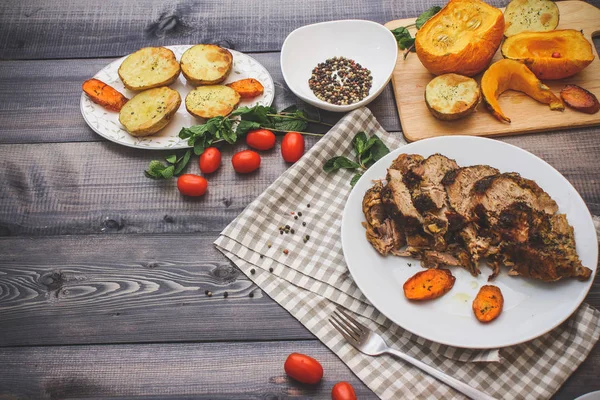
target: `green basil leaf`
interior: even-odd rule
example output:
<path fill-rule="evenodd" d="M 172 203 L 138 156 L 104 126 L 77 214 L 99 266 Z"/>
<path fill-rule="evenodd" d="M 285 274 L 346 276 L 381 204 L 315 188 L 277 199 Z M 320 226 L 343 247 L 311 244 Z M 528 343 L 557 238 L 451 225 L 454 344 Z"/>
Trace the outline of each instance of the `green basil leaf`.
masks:
<path fill-rule="evenodd" d="M 236 134 L 238 137 L 246 135 L 250 130 L 252 130 L 260 128 L 260 124 L 257 122 L 241 120 L 238 124 L 236 128 Z"/>
<path fill-rule="evenodd" d="M 367 168 L 387 154 L 389 153 L 389 149 L 377 136 L 377 140 L 375 141 L 371 147 L 369 152 L 370 152 L 371 159 L 368 164 L 364 164 L 368 167 Z M 376 137 L 374 134 L 373 137 Z"/>
<path fill-rule="evenodd" d="M 353 146 L 356 153 L 360 160 L 360 155 L 364 152 L 368 139 L 367 140 L 367 136 L 364 131 L 363 133 L 362 131 L 356 134 L 352 141 Z"/>
<path fill-rule="evenodd" d="M 399 39 L 398 42 L 400 49 L 405 50 L 412 47 L 414 45 L 415 39 L 410 37 L 406 38 Z"/>
<path fill-rule="evenodd" d="M 171 165 L 161 171 L 161 176 L 162 174 L 163 179 L 169 179 L 173 177 L 175 167 L 172 165 Z"/>
<path fill-rule="evenodd" d="M 360 168 L 359 164 L 343 156 L 338 156 L 330 159 L 324 164 L 323 168 L 325 172 L 331 172 L 336 171 L 340 169 L 355 169 Z"/>
<path fill-rule="evenodd" d="M 362 175 L 362 173 L 358 173 L 354 175 L 350 182 L 350 184 L 352 187 L 355 186 L 355 185 L 361 177 Z"/>
<path fill-rule="evenodd" d="M 441 10 L 441 6 L 433 6 L 421 14 L 416 20 L 415 25 L 417 29 L 421 29 L 421 28 L 427 21 Z"/>
<path fill-rule="evenodd" d="M 177 161 L 177 156 L 174 154 L 165 158 L 167 162 L 169 162 L 171 164 L 175 164 Z"/>
<path fill-rule="evenodd" d="M 414 40 L 411 35 L 407 28 L 403 27 L 401 27 L 391 30 L 391 31 L 394 35 L 398 44 L 399 48 L 403 50 L 409 48 L 414 42 Z"/>
<path fill-rule="evenodd" d="M 179 175 L 182 171 L 188 164 L 192 153 L 192 149 L 188 149 L 185 153 L 184 155 L 177 163 L 174 171 L 174 175 Z"/>
<path fill-rule="evenodd" d="M 276 131 L 297 131 L 304 132 L 308 126 L 308 122 L 302 120 L 298 120 L 287 118 L 274 118 L 272 123 L 266 126 Z"/>
<path fill-rule="evenodd" d="M 205 148 L 205 142 L 204 140 L 200 140 L 196 142 L 193 149 L 194 150 L 194 154 L 199 156 L 200 155 L 204 152 Z"/>
<path fill-rule="evenodd" d="M 165 165 L 160 161 L 156 160 L 152 160 L 149 165 L 147 170 L 144 171 L 146 177 L 153 179 L 166 179 L 163 175 L 163 173 L 166 169 L 170 168 Z"/>

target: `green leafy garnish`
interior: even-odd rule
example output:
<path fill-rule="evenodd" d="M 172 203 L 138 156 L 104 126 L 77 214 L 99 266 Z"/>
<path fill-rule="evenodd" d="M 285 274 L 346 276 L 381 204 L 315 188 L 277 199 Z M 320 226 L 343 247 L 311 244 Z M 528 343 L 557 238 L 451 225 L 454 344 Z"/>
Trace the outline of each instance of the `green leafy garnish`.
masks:
<path fill-rule="evenodd" d="M 328 125 L 320 121 L 309 119 L 307 114 L 294 106 L 278 112 L 272 107 L 258 105 L 253 107 L 241 106 L 226 117 L 215 117 L 208 120 L 203 124 L 181 129 L 178 137 L 188 140 L 188 145 L 193 146 L 195 155 L 201 155 L 206 148 L 217 142 L 224 141 L 231 144 L 235 143 L 239 138 L 244 136 L 251 130 L 262 128 L 278 132 L 288 132 L 293 131 L 308 135 L 314 135 L 323 136 L 319 134 L 312 134 L 304 132 L 310 122 Z"/>
<path fill-rule="evenodd" d="M 408 29 L 410 27 L 415 26 L 418 31 L 427 21 L 441 10 L 441 7 L 437 6 L 433 6 L 418 16 L 414 24 L 409 25 L 405 27 L 399 27 L 390 31 L 395 35 L 398 46 L 401 50 L 405 50 L 404 54 L 403 56 L 405 60 L 409 53 L 410 52 L 415 52 L 415 40 L 410 33 Z"/>
<path fill-rule="evenodd" d="M 324 171 L 329 173 L 343 169 L 354 171 L 355 173 L 350 182 L 351 187 L 355 185 L 363 174 L 363 172 L 384 156 L 389 153 L 389 150 L 379 137 L 374 134 L 369 138 L 365 132 L 358 132 L 352 140 L 353 147 L 356 154 L 356 162 L 344 156 L 337 156 L 330 159 L 323 166 Z"/>
<path fill-rule="evenodd" d="M 441 10 L 441 6 L 433 6 L 427 10 L 417 17 L 415 24 L 417 30 L 421 28 L 427 21 Z"/>
<path fill-rule="evenodd" d="M 169 179 L 180 174 L 187 165 L 190 159 L 191 154 L 191 150 L 187 150 L 183 155 L 179 157 L 175 154 L 166 157 L 167 165 L 165 165 L 162 161 L 156 160 L 151 161 L 147 170 L 144 171 L 146 177 L 157 180 L 165 179 Z"/>

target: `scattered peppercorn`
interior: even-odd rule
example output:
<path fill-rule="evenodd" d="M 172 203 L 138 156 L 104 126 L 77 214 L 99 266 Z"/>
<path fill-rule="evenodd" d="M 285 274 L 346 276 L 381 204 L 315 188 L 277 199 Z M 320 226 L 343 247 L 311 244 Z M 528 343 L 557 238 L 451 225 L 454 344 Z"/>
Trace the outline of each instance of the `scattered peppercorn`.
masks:
<path fill-rule="evenodd" d="M 289 252 L 288 249 L 284 249 L 283 252 L 285 255 L 288 255 Z"/>
<path fill-rule="evenodd" d="M 272 247 L 272 243 L 270 242 L 267 243 L 268 248 L 271 248 Z"/>
<path fill-rule="evenodd" d="M 302 222 L 302 226 L 306 226 L 306 222 Z"/>
<path fill-rule="evenodd" d="M 224 292 L 224 298 L 227 298 L 228 296 L 228 292 Z"/>
<path fill-rule="evenodd" d="M 310 208 L 312 206 L 309 204 L 307 204 L 307 208 Z"/>
<path fill-rule="evenodd" d="M 297 220 L 298 218 L 298 216 L 294 216 L 294 219 Z"/>
<path fill-rule="evenodd" d="M 290 227 L 291 226 L 287 225 L 286 224 L 285 229 L 290 229 Z"/>
<path fill-rule="evenodd" d="M 311 77 L 308 82 L 310 88 L 316 96 L 318 98 L 329 103 L 339 105 L 345 105 L 355 103 L 368 96 L 372 83 L 372 79 L 371 71 L 352 60 L 344 57 L 333 57 L 317 65 L 312 71 Z"/>
<path fill-rule="evenodd" d="M 261 254 L 260 257 L 261 259 L 264 258 L 264 255 Z"/>
<path fill-rule="evenodd" d="M 273 272 L 273 268 L 271 266 L 269 269 L 269 272 Z"/>
<path fill-rule="evenodd" d="M 208 295 L 209 291 L 210 290 L 205 290 L 205 295 Z"/>
<path fill-rule="evenodd" d="M 291 234 L 294 234 L 295 232 L 294 228 L 293 230 L 292 228 L 290 231 Z"/>
<path fill-rule="evenodd" d="M 253 267 L 250 271 L 251 274 L 255 274 L 256 272 L 256 271 Z"/>
<path fill-rule="evenodd" d="M 280 230 L 280 234 L 283 234 L 285 232 L 282 230 Z"/>
<path fill-rule="evenodd" d="M 302 212 L 298 212 L 298 216 L 302 217 L 300 216 L 302 216 Z"/>
<path fill-rule="evenodd" d="M 212 297 L 212 292 L 211 291 L 207 291 L 206 295 L 209 297 Z"/>
<path fill-rule="evenodd" d="M 253 298 L 254 296 L 254 292 L 250 292 L 249 295 L 250 298 Z"/>

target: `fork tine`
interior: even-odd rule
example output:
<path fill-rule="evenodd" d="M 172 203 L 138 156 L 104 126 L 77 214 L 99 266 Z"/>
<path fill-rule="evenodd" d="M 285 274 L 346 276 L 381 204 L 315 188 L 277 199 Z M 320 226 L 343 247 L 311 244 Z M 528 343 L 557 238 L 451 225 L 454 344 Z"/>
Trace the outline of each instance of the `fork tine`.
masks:
<path fill-rule="evenodd" d="M 340 313 L 346 317 L 346 319 L 352 323 L 364 333 L 369 332 L 369 328 L 362 324 L 355 318 L 352 317 L 347 311 L 342 308 L 337 308 L 337 309 Z"/>
<path fill-rule="evenodd" d="M 343 337 L 354 345 L 359 341 L 358 339 L 353 332 L 348 331 L 344 325 L 339 322 L 336 318 L 332 316 L 332 318 L 328 320 L 342 335 Z"/>
<path fill-rule="evenodd" d="M 337 317 L 337 322 L 338 322 L 342 325 L 348 330 L 353 332 L 355 336 L 360 337 L 362 333 L 360 329 L 354 325 L 343 316 L 339 312 L 335 311 L 334 312 L 333 316 Z"/>

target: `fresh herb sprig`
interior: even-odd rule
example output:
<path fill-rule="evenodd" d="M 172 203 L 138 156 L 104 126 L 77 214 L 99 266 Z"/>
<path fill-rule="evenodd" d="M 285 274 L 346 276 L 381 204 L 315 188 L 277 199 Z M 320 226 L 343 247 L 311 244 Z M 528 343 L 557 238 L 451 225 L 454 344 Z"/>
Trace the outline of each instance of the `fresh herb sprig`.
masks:
<path fill-rule="evenodd" d="M 188 145 L 192 146 L 196 155 L 201 155 L 205 149 L 218 142 L 225 141 L 232 144 L 245 135 L 251 130 L 263 128 L 278 132 L 298 132 L 305 135 L 323 136 L 320 134 L 304 132 L 310 123 L 315 123 L 332 126 L 319 120 L 310 119 L 306 112 L 297 109 L 293 106 L 278 112 L 272 107 L 258 105 L 253 107 L 240 107 L 227 116 L 211 118 L 203 124 L 181 129 L 179 138 L 187 139 Z"/>
<path fill-rule="evenodd" d="M 194 154 L 200 155 L 209 147 L 217 143 L 223 142 L 234 144 L 239 139 L 247 134 L 250 130 L 263 128 L 278 132 L 298 132 L 304 135 L 323 136 L 323 134 L 304 132 L 310 123 L 333 126 L 322 121 L 309 118 L 307 113 L 293 106 L 277 112 L 275 108 L 258 105 L 253 107 L 240 107 L 227 116 L 220 116 L 208 119 L 205 123 L 181 129 L 178 136 L 183 139 L 187 139 L 188 145 L 192 147 Z M 149 178 L 158 180 L 163 179 L 169 179 L 180 174 L 188 164 L 192 153 L 192 148 L 181 154 L 174 154 L 166 157 L 167 164 L 160 160 L 152 160 L 144 173 Z"/>
<path fill-rule="evenodd" d="M 427 21 L 441 10 L 441 7 L 437 6 L 433 6 L 418 16 L 414 24 L 411 24 L 404 27 L 401 27 L 391 30 L 395 37 L 399 47 L 401 50 L 405 50 L 403 57 L 405 60 L 410 52 L 415 52 L 415 38 L 413 38 L 408 29 L 415 26 L 418 31 Z"/>
<path fill-rule="evenodd" d="M 166 157 L 167 164 L 165 165 L 162 161 L 156 160 L 151 161 L 147 170 L 143 171 L 147 178 L 158 180 L 163 179 L 169 179 L 180 174 L 185 168 L 189 162 L 192 151 L 188 150 L 179 156 L 175 154 Z"/>
<path fill-rule="evenodd" d="M 366 170 L 382 157 L 389 153 L 388 147 L 383 143 L 379 137 L 374 134 L 369 138 L 366 133 L 361 131 L 356 134 L 352 141 L 353 147 L 356 154 L 356 162 L 344 156 L 337 156 L 330 159 L 323 166 L 324 171 L 328 173 L 344 169 L 356 171 L 350 182 L 351 187 L 355 185 Z"/>

